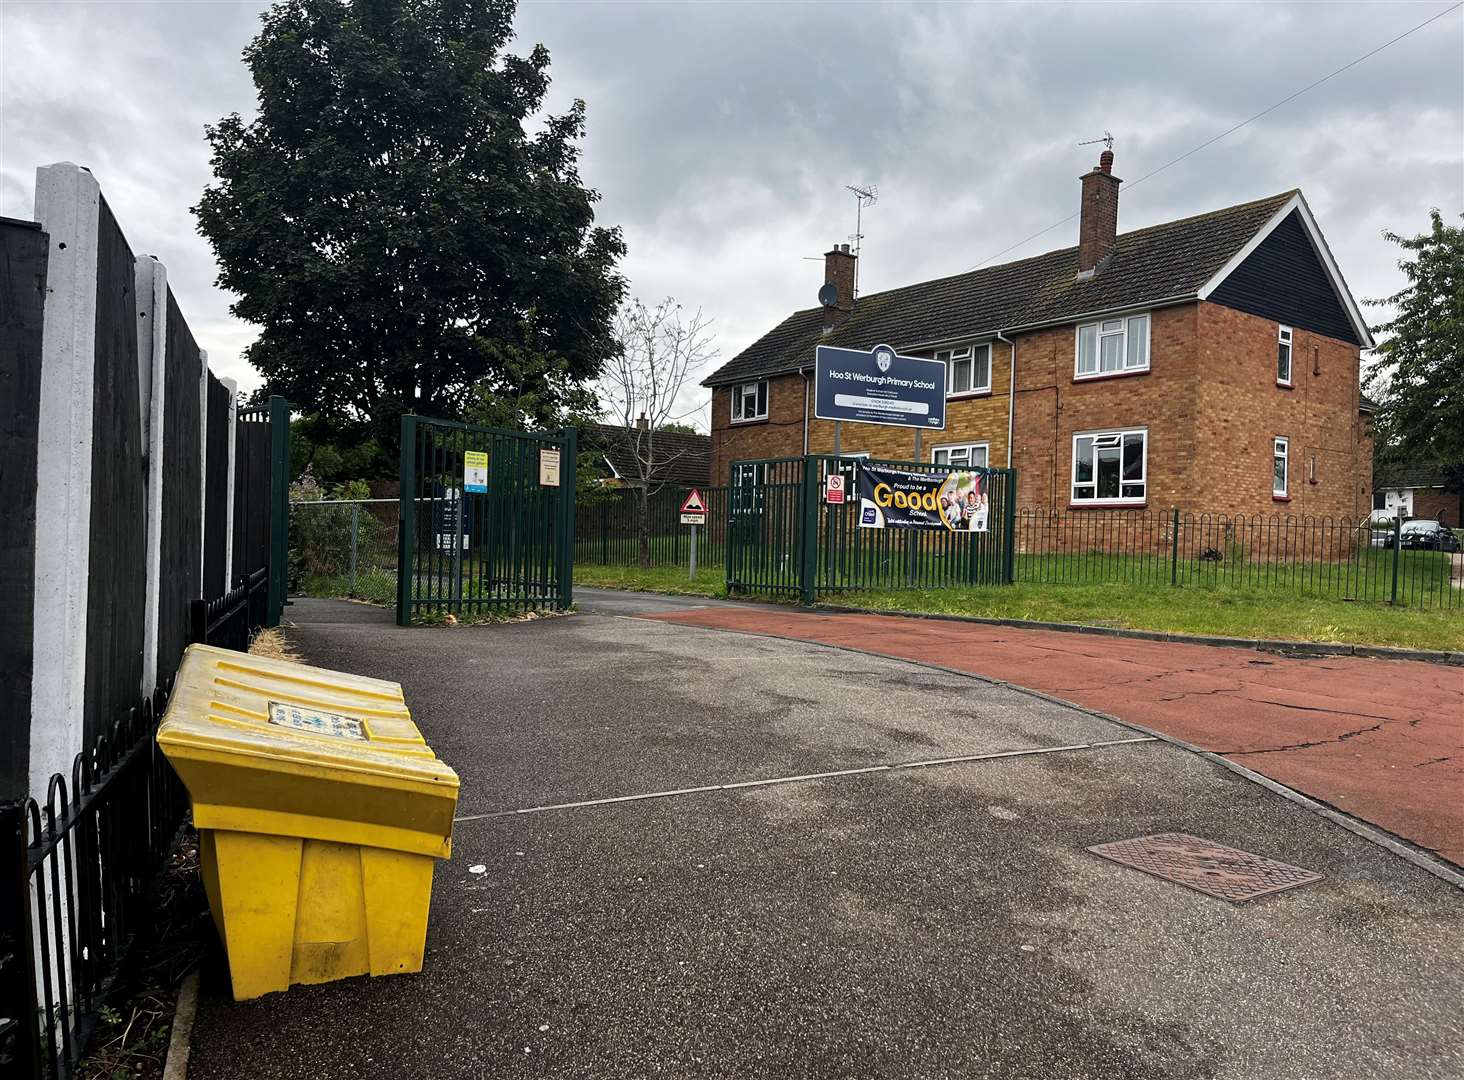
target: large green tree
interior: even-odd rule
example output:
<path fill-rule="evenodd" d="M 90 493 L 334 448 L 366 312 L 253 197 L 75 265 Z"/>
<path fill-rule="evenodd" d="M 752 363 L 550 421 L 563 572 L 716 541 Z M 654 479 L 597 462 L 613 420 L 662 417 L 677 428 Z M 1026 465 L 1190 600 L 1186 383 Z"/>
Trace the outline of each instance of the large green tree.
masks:
<path fill-rule="evenodd" d="M 1381 340 L 1367 386 L 1378 394 L 1380 409 L 1377 420 L 1378 442 L 1389 460 L 1464 463 L 1464 227 L 1446 224 L 1437 209 L 1431 211 L 1431 231 L 1410 238 L 1387 232 L 1383 235 L 1408 253 L 1398 264 L 1406 279 L 1406 286 L 1391 296 L 1368 302 L 1393 309 L 1393 318 L 1372 328 Z"/>
<path fill-rule="evenodd" d="M 195 208 L 201 233 L 213 244 L 220 268 L 219 285 L 239 295 L 232 312 L 261 328 L 247 358 L 263 374 L 267 387 L 349 435 L 394 447 L 401 413 L 461 417 L 470 404 L 500 395 L 537 410 L 522 422 L 552 421 L 568 403 L 559 399 L 595 377 L 615 347 L 610 325 L 625 286 L 615 267 L 625 251 L 619 230 L 594 225 L 595 192 L 582 185 L 576 165 L 585 123 L 585 103 L 576 100 L 562 116 L 542 113 L 550 57 L 541 45 L 522 57 L 507 53 L 515 7 L 512 0 L 281 0 L 263 16 L 263 28 L 244 53 L 258 92 L 258 114 L 248 123 L 235 113 L 207 129 L 215 178 Z"/>

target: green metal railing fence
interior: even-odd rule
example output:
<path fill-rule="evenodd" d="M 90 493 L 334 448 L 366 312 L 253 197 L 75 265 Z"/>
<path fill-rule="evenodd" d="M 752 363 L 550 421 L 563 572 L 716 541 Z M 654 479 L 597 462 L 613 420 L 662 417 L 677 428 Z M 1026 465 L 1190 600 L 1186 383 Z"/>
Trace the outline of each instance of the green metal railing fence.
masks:
<path fill-rule="evenodd" d="M 1329 517 L 1195 513 L 1171 510 L 1020 510 L 1016 516 L 1015 581 L 1027 583 L 1076 584 L 1128 583 L 1159 586 L 1231 587 L 1421 607 L 1464 608 L 1464 556 L 1444 551 L 1407 549 L 1397 521 L 1383 526 Z"/>
<path fill-rule="evenodd" d="M 576 436 L 574 429 L 545 433 L 512 431 L 408 415 L 402 418 L 397 597 L 397 622 L 405 626 L 425 616 L 485 615 L 504 611 L 568 607 L 572 602 L 572 561 L 574 553 Z M 465 454 L 486 454 L 486 492 L 465 491 Z"/>
<path fill-rule="evenodd" d="M 639 561 L 639 525 L 638 492 L 627 488 L 602 489 L 585 497 L 576 510 L 575 562 L 579 564 L 613 566 L 637 566 Z M 688 564 L 690 527 L 680 522 L 680 508 L 692 488 L 678 485 L 665 485 L 648 496 L 649 552 L 652 566 L 684 566 Z M 709 566 L 722 562 L 728 518 L 726 485 L 696 487 L 707 507 L 706 523 L 698 529 L 698 565 Z"/>
<path fill-rule="evenodd" d="M 982 533 L 860 528 L 857 471 L 864 459 L 820 455 L 741 461 L 731 463 L 725 558 L 728 591 L 793 596 L 811 604 L 820 596 L 869 589 L 925 589 L 964 585 L 998 585 L 1011 581 L 1014 471 L 999 469 L 976 470 L 991 478 L 989 493 L 989 531 Z M 845 475 L 846 502 L 832 505 L 823 501 L 827 476 L 834 471 Z M 917 462 L 879 461 L 873 463 L 920 472 L 942 472 L 945 468 Z"/>
<path fill-rule="evenodd" d="M 346 597 L 384 604 L 394 604 L 398 589 L 399 523 L 400 499 L 303 499 L 291 502 L 290 535 L 290 592 L 309 596 Z"/>

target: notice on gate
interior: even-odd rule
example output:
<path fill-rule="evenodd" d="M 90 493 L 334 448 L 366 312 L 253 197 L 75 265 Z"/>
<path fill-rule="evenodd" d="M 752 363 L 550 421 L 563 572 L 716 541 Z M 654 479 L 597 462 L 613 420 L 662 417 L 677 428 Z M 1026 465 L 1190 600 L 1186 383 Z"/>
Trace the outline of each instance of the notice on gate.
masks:
<path fill-rule="evenodd" d="M 488 456 L 486 452 L 472 451 L 465 451 L 464 456 L 464 491 L 468 493 L 487 493 L 487 484 Z"/>
<path fill-rule="evenodd" d="M 560 487 L 560 450 L 544 448 L 539 451 L 539 486 Z"/>
<path fill-rule="evenodd" d="M 986 470 L 937 469 L 932 471 L 918 471 L 863 463 L 859 471 L 860 526 L 866 528 L 897 528 L 973 532 L 989 532 L 989 493 L 993 476 Z"/>
<path fill-rule="evenodd" d="M 840 473 L 830 473 L 826 478 L 825 502 L 830 505 L 836 505 L 845 503 L 845 476 Z"/>

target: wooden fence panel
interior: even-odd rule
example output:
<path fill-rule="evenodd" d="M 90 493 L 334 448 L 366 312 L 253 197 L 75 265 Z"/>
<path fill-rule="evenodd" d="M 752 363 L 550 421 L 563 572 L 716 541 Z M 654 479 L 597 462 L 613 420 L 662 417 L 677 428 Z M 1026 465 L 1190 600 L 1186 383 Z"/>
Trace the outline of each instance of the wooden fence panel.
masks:
<path fill-rule="evenodd" d="M 207 411 L 205 429 L 205 501 L 203 546 L 203 580 L 202 597 L 207 600 L 222 596 L 229 588 L 226 575 L 228 517 L 229 449 L 228 431 L 231 396 L 227 387 L 210 372 L 207 379 Z"/>
<path fill-rule="evenodd" d="M 200 595 L 200 552 L 202 541 L 201 459 L 199 451 L 201 354 L 171 290 L 167 299 L 167 354 L 164 375 L 164 442 L 159 629 L 157 670 L 159 684 L 171 679 L 190 637 L 189 604 Z"/>
<path fill-rule="evenodd" d="M 103 198 L 98 220 L 96 325 L 91 460 L 91 493 L 85 675 L 84 739 L 88 744 L 107 730 L 120 711 L 136 703 L 141 678 L 146 588 L 146 468 L 139 386 L 138 347 L 134 295 L 135 259 L 121 230 Z"/>
<path fill-rule="evenodd" d="M 48 237 L 35 223 L 0 220 L 0 392 L 0 492 L 0 576 L 0 742 L 0 801 L 22 798 L 26 793 L 29 762 L 31 677 L 33 652 L 34 550 L 37 480 L 36 473 L 43 317 L 46 283 Z"/>

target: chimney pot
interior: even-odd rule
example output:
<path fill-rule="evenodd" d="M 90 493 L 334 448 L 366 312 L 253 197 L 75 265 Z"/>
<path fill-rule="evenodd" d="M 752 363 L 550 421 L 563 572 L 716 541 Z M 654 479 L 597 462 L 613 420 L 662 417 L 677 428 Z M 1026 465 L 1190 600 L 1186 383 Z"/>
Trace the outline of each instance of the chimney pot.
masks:
<path fill-rule="evenodd" d="M 648 430 L 649 424 L 648 417 L 643 413 L 636 419 L 636 426 L 640 431 Z"/>
<path fill-rule="evenodd" d="M 1100 171 L 1106 174 L 1111 174 L 1114 157 L 1112 150 L 1105 149 L 1100 155 L 1099 164 Z"/>

